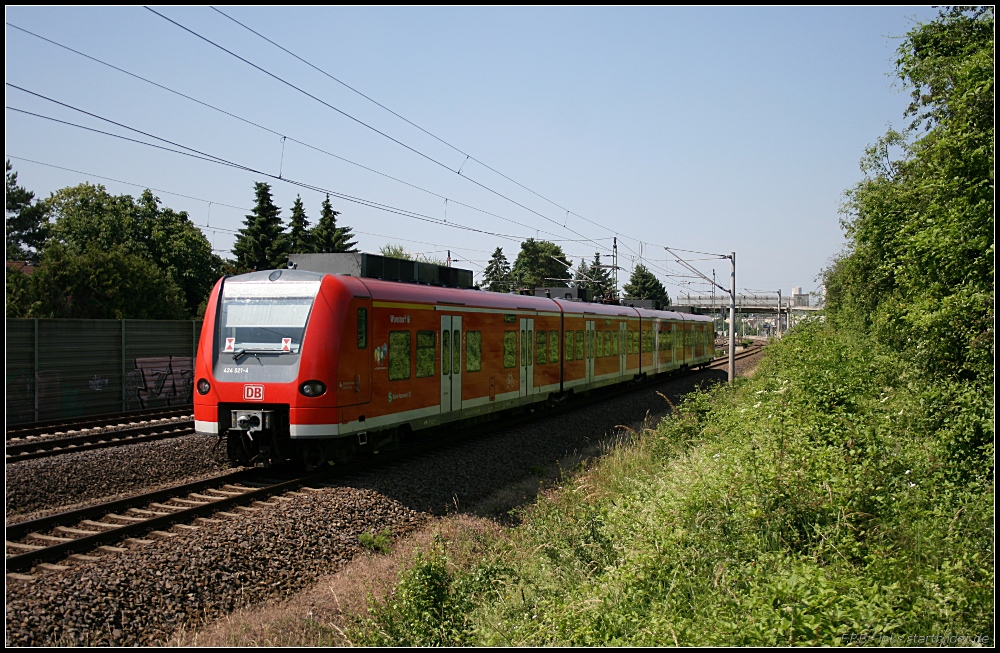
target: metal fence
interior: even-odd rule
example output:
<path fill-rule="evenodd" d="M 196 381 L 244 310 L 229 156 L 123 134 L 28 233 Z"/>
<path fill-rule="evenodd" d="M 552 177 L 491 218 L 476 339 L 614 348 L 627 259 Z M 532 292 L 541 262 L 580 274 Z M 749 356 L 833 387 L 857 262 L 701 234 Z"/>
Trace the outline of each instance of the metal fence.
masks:
<path fill-rule="evenodd" d="M 6 419 L 8 424 L 189 404 L 192 400 L 194 359 L 202 321 L 47 319 L 7 319 L 6 325 Z"/>

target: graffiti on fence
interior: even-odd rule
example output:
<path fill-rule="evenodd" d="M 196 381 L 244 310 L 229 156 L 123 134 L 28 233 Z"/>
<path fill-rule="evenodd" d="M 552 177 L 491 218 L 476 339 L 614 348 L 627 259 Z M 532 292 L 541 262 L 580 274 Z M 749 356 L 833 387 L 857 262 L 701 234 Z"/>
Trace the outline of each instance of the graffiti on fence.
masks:
<path fill-rule="evenodd" d="M 189 356 L 162 356 L 160 357 L 138 357 L 134 359 L 134 369 L 126 373 L 124 381 L 126 389 L 126 410 L 144 409 L 154 407 L 188 404 L 192 402 L 194 366 L 194 359 Z"/>

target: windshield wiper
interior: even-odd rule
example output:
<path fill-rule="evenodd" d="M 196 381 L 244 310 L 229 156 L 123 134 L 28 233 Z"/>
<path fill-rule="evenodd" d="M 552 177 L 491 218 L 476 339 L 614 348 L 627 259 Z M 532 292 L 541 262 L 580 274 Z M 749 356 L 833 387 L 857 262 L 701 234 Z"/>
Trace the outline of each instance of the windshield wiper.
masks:
<path fill-rule="evenodd" d="M 274 354 L 281 355 L 294 353 L 291 351 L 268 349 L 254 349 L 242 348 L 233 352 L 233 357 L 234 363 L 238 363 L 241 358 L 248 354 L 252 354 L 256 355 L 261 354 Z"/>

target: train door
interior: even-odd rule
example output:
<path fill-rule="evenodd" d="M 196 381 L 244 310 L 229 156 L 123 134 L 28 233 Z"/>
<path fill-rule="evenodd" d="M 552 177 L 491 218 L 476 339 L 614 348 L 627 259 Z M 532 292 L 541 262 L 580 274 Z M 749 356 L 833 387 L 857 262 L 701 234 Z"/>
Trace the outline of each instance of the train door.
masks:
<path fill-rule="evenodd" d="M 586 378 L 588 384 L 593 383 L 594 379 L 595 359 L 595 339 L 596 335 L 595 324 L 594 320 L 586 320 L 586 327 L 585 337 L 586 347 Z"/>
<path fill-rule="evenodd" d="M 619 344 L 618 348 L 620 364 L 619 374 L 624 377 L 627 367 L 627 322 L 623 321 L 619 323 L 619 330 L 617 336 L 619 340 Z"/>
<path fill-rule="evenodd" d="M 462 406 L 462 317 L 443 315 L 441 321 L 441 412 L 444 413 L 461 410 Z"/>
<path fill-rule="evenodd" d="M 340 346 L 340 358 L 337 383 L 337 405 L 343 406 L 367 403 L 371 400 L 371 375 L 373 359 L 373 347 L 371 343 L 371 299 L 355 297 L 345 317 Z"/>
<path fill-rule="evenodd" d="M 535 390 L 533 382 L 534 337 L 534 319 L 528 318 L 522 318 L 520 321 L 520 357 L 519 361 L 520 371 L 520 388 L 519 397 L 526 397 L 534 394 Z"/>
<path fill-rule="evenodd" d="M 682 352 L 682 348 L 680 345 L 680 340 L 681 333 L 678 329 L 678 323 L 671 323 L 671 337 L 672 359 L 675 362 L 679 365 L 683 363 Z M 681 355 L 678 354 L 680 350 Z"/>

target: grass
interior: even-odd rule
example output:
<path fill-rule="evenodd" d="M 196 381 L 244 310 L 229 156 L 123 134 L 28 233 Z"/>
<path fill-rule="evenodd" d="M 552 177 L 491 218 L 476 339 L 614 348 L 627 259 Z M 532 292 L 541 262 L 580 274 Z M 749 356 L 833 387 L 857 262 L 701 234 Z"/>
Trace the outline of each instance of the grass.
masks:
<path fill-rule="evenodd" d="M 654 431 L 640 433 L 607 452 L 599 464 L 561 480 L 562 489 L 546 492 L 522 516 L 521 525 L 457 545 L 447 538 L 419 552 L 400 576 L 395 591 L 376 601 L 350 631 L 353 643 L 372 645 L 822 645 L 848 643 L 862 635 L 871 643 L 906 643 L 909 636 L 990 636 L 993 628 L 993 390 L 926 376 L 866 342 L 814 324 L 801 326 L 773 345 L 753 378 L 692 396 Z"/>
<path fill-rule="evenodd" d="M 379 553 L 385 553 L 391 550 L 392 534 L 389 529 L 385 529 L 379 533 L 374 534 L 369 531 L 359 534 L 358 539 L 360 544 L 367 549 Z"/>

